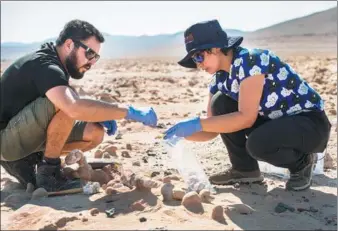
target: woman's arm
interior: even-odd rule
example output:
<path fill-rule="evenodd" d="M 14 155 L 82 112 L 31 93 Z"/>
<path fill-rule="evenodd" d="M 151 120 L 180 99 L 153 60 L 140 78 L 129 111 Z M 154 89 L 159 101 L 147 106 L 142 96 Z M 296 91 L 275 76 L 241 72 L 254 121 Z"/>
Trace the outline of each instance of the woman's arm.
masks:
<path fill-rule="evenodd" d="M 205 132 L 224 133 L 229 133 L 238 131 L 247 128 L 251 127 L 255 122 L 258 115 L 259 104 L 262 96 L 265 75 L 263 73 L 262 75 L 252 76 L 247 78 L 242 81 L 240 85 L 239 96 L 239 112 L 230 113 L 225 115 L 214 116 L 203 119 L 201 119 L 202 130 Z"/>
<path fill-rule="evenodd" d="M 192 141 L 203 142 L 208 141 L 215 138 L 220 133 L 208 132 L 199 132 L 197 133 L 196 133 L 191 136 L 184 138 L 187 140 Z M 207 107 L 207 118 L 212 117 L 211 104 L 211 100 L 213 96 L 213 94 L 209 93 L 209 97 Z"/>

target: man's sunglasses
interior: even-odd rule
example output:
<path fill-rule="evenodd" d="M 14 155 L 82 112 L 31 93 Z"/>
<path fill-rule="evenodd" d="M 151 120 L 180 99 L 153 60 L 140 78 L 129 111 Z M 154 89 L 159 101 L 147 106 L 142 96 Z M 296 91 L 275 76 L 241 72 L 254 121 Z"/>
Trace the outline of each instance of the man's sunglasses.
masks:
<path fill-rule="evenodd" d="M 75 44 L 80 46 L 85 49 L 85 54 L 86 58 L 90 61 L 94 59 L 95 59 L 96 63 L 99 60 L 100 56 L 100 55 L 96 53 L 93 49 L 89 48 L 88 46 L 77 40 L 73 40 L 73 41 Z"/>
<path fill-rule="evenodd" d="M 193 54 L 192 59 L 195 63 L 202 63 L 204 60 L 204 51 L 198 51 L 200 52 L 195 52 L 197 53 Z"/>

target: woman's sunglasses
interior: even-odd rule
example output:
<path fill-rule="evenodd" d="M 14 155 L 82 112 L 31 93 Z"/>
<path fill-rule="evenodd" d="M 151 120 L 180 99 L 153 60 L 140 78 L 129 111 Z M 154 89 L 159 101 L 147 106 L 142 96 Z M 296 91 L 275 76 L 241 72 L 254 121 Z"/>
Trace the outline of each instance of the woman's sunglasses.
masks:
<path fill-rule="evenodd" d="M 99 59 L 100 57 L 100 55 L 96 53 L 93 49 L 89 48 L 88 46 L 77 40 L 73 40 L 73 41 L 75 44 L 80 46 L 85 49 L 85 57 L 90 61 L 94 59 L 95 59 L 96 63 Z"/>
<path fill-rule="evenodd" d="M 196 52 L 192 57 L 192 60 L 196 63 L 202 63 L 204 60 L 204 51 L 198 51 L 200 52 Z"/>

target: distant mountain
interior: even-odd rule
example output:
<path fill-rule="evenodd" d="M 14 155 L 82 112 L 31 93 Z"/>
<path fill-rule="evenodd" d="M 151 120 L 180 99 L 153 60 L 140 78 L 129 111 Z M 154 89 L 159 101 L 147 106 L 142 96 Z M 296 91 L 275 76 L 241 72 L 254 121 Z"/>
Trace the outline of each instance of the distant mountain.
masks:
<path fill-rule="evenodd" d="M 304 17 L 298 18 L 284 22 L 265 28 L 260 29 L 246 35 L 249 38 L 260 38 L 258 39 L 277 37 L 281 36 L 285 37 L 294 36 L 308 36 L 329 35 L 333 35 L 337 36 L 337 7 L 331 9 L 320 12 L 315 13 Z"/>
<path fill-rule="evenodd" d="M 140 57 L 152 57 L 181 56 L 185 54 L 183 31 L 172 34 L 163 34 L 151 36 L 129 36 L 104 34 L 106 40 L 103 46 L 102 52 L 101 54 L 103 58 L 117 58 Z M 335 8 L 313 14 L 303 17 L 291 20 L 252 32 L 246 32 L 234 29 L 224 29 L 231 36 L 245 36 L 244 44 L 251 39 L 257 40 L 262 39 L 287 36 L 287 37 L 294 36 L 310 36 L 325 35 L 337 37 L 337 6 Z M 32 51 L 38 48 L 43 43 L 47 41 L 54 41 L 56 38 L 51 38 L 45 41 L 28 44 L 16 43 L 1 43 L 1 59 L 14 59 L 24 54 Z M 315 43 L 320 41 L 314 40 Z"/>

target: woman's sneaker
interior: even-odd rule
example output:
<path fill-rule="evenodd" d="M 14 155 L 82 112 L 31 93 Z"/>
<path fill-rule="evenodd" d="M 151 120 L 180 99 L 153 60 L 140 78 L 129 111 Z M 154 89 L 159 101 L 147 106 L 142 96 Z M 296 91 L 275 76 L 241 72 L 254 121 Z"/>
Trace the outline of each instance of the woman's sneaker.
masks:
<path fill-rule="evenodd" d="M 307 156 L 306 161 L 307 163 L 304 168 L 299 171 L 290 173 L 290 178 L 287 182 L 286 185 L 286 189 L 288 190 L 299 191 L 304 190 L 308 188 L 312 185 L 312 177 L 313 171 L 315 168 L 317 161 L 317 157 L 316 153 Z"/>
<path fill-rule="evenodd" d="M 220 185 L 228 185 L 238 183 L 250 183 L 261 182 L 265 179 L 264 178 L 261 174 L 260 170 L 257 170 L 248 172 L 244 172 L 236 170 L 232 168 L 229 169 L 223 172 L 215 174 L 211 176 L 210 176 L 209 180 L 211 184 Z"/>

